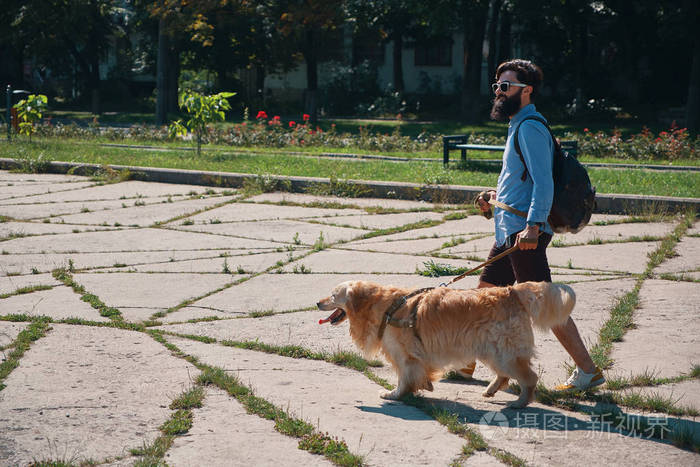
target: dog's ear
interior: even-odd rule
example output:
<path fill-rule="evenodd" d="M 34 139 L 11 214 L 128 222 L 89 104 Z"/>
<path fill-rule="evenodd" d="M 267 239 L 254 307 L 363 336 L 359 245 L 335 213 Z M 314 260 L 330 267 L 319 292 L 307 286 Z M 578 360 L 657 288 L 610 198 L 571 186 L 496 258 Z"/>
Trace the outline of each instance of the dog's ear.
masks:
<path fill-rule="evenodd" d="M 338 286 L 334 291 L 333 295 L 333 299 L 336 304 L 343 307 L 352 302 L 353 294 L 353 281 L 346 281 Z"/>

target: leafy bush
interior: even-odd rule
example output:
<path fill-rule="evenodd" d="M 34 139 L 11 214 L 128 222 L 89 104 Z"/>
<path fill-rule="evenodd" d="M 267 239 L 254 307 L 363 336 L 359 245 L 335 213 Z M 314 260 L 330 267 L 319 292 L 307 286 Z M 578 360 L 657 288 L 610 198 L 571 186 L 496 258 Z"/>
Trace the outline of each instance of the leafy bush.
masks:
<path fill-rule="evenodd" d="M 357 134 L 339 133 L 333 124 L 329 130 L 311 126 L 306 115 L 299 121 L 283 122 L 278 115 L 270 119 L 262 110 L 254 121 L 247 120 L 239 124 L 214 127 L 208 125 L 202 135 L 202 144 L 214 144 L 241 147 L 275 147 L 279 148 L 292 146 L 342 148 L 349 148 L 380 152 L 394 151 L 407 153 L 423 151 L 442 153 L 442 135 L 423 132 L 414 138 L 401 135 L 399 126 L 391 133 L 372 133 L 367 127 L 360 127 Z M 663 131 L 656 135 L 646 128 L 637 134 L 624 138 L 619 130 L 608 133 L 602 131 L 594 132 L 584 129 L 583 133 L 565 133 L 560 139 L 578 141 L 580 155 L 596 158 L 615 158 L 645 161 L 697 160 L 700 156 L 700 137 L 691 138 L 686 129 L 674 125 L 667 131 Z M 167 141 L 171 136 L 165 128 L 142 125 L 136 125 L 126 128 L 83 127 L 68 125 L 46 123 L 36 126 L 37 134 L 48 137 L 103 138 L 114 141 L 149 142 Z M 472 133 L 469 138 L 469 144 L 503 145 L 506 141 L 503 136 Z"/>
<path fill-rule="evenodd" d="M 225 111 L 230 109 L 231 107 L 227 99 L 235 95 L 235 93 L 229 92 L 223 92 L 213 95 L 206 95 L 193 91 L 183 91 L 179 98 L 179 105 L 182 110 L 186 111 L 190 118 L 185 122 L 178 120 L 172 123 L 170 130 L 173 135 L 177 135 L 186 136 L 188 132 L 194 133 L 197 141 L 197 154 L 201 155 L 201 147 L 203 135 L 208 130 L 208 125 L 214 122 L 225 120 Z"/>
<path fill-rule="evenodd" d="M 17 114 L 19 119 L 19 133 L 22 134 L 28 135 L 31 141 L 32 134 L 36 131 L 35 124 L 41 120 L 42 116 L 42 111 L 47 108 L 47 96 L 40 94 L 29 94 L 26 99 L 23 99 L 14 106 L 17 110 Z"/>
<path fill-rule="evenodd" d="M 636 160 L 648 160 L 671 161 L 682 159 L 698 159 L 700 155 L 700 137 L 691 138 L 686 128 L 680 128 L 673 122 L 670 129 L 655 135 L 646 127 L 638 134 L 623 138 L 619 130 L 614 130 L 611 136 L 601 131 L 594 133 L 585 128 L 583 134 L 577 133 L 568 133 L 564 138 L 577 140 L 579 145 L 579 153 L 597 158 L 612 157 Z"/>

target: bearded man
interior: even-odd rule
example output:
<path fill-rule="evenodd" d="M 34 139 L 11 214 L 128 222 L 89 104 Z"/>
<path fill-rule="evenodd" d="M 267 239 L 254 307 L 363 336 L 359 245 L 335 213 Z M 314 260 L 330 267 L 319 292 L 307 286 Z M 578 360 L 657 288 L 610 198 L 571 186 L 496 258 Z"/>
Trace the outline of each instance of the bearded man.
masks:
<path fill-rule="evenodd" d="M 512 285 L 516 282 L 537 281 L 551 282 L 551 275 L 545 250 L 552 239 L 552 230 L 547 221 L 553 198 L 553 184 L 552 169 L 554 145 L 549 131 L 543 123 L 532 118 L 545 119 L 536 110 L 533 103 L 542 83 L 543 74 L 539 67 L 527 60 L 515 59 L 500 64 L 492 88 L 495 95 L 491 112 L 491 118 L 498 121 L 509 122 L 508 135 L 503 156 L 503 163 L 496 190 L 488 192 L 489 197 L 527 215 L 523 217 L 513 212 L 497 207 L 493 216 L 495 224 L 495 242 L 489 254 L 489 259 L 516 245 L 520 248 L 503 258 L 486 266 L 480 277 L 479 288 Z M 600 369 L 596 367 L 584 345 L 574 322 L 570 316 L 566 324 L 551 329 L 576 364 L 576 368 L 565 384 L 557 386 L 557 390 L 585 390 L 602 384 L 605 380 Z M 475 362 L 471 362 L 457 373 L 470 379 L 475 368 Z M 490 211 L 491 207 L 483 197 L 478 197 L 479 207 L 484 212 Z M 515 148 L 514 137 L 519 126 L 518 141 L 522 154 L 522 160 Z"/>

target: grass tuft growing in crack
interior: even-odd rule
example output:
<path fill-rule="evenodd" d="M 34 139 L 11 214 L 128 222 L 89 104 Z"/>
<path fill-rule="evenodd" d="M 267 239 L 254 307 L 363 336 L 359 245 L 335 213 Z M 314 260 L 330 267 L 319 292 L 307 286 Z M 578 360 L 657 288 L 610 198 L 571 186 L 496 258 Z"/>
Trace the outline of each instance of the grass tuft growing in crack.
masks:
<path fill-rule="evenodd" d="M 99 311 L 100 315 L 115 321 L 123 322 L 123 318 L 120 311 L 113 307 L 109 307 L 94 294 L 87 293 L 84 287 L 74 281 L 71 272 L 67 269 L 63 268 L 59 268 L 52 271 L 53 277 L 68 286 L 72 288 L 74 292 L 81 295 L 81 300 L 89 304 L 94 308 Z"/>
<path fill-rule="evenodd" d="M 31 286 L 22 287 L 18 288 L 12 292 L 5 293 L 0 295 L 0 299 L 4 299 L 12 296 L 26 294 L 44 290 L 49 290 L 53 288 L 53 286 L 45 285 L 35 285 Z"/>
<path fill-rule="evenodd" d="M 202 407 L 202 403 L 205 396 L 204 389 L 200 386 L 196 386 L 184 392 L 171 402 L 169 408 L 174 411 L 171 415 L 159 428 L 162 434 L 149 445 L 144 444 L 142 448 L 131 449 L 130 453 L 135 456 L 143 457 L 134 463 L 135 466 L 147 467 L 166 465 L 163 461 L 166 452 L 171 447 L 175 437 L 185 434 L 190 430 L 193 424 L 193 414 L 192 409 Z"/>
<path fill-rule="evenodd" d="M 681 216 L 681 220 L 671 233 L 664 237 L 658 248 L 649 254 L 649 260 L 643 273 L 638 277 L 632 290 L 622 296 L 617 298 L 614 305 L 609 318 L 600 329 L 598 342 L 590 350 L 590 354 L 595 364 L 601 368 L 608 368 L 613 364 L 610 355 L 614 342 L 620 342 L 627 331 L 634 327 L 633 318 L 634 310 L 638 307 L 640 298 L 639 294 L 644 280 L 653 276 L 653 270 L 666 259 L 675 256 L 675 247 L 680 239 L 693 224 L 695 217 L 694 212 L 688 212 Z"/>
<path fill-rule="evenodd" d="M 501 461 L 505 464 L 513 466 L 526 466 L 527 462 L 513 454 L 501 449 L 490 447 L 488 444 L 478 432 L 459 420 L 458 415 L 447 411 L 446 410 L 428 402 L 422 396 L 410 395 L 402 399 L 406 404 L 417 408 L 433 418 L 444 426 L 451 432 L 465 439 L 467 443 L 462 450 L 462 455 L 457 460 L 453 461 L 453 465 L 461 465 L 463 460 L 465 460 L 477 451 L 485 452 Z"/>
<path fill-rule="evenodd" d="M 13 370 L 19 366 L 21 358 L 30 347 L 33 342 L 45 336 L 47 332 L 51 329 L 49 324 L 50 320 L 44 317 L 40 317 L 33 319 L 29 325 L 19 333 L 15 340 L 5 347 L 7 349 L 12 349 L 6 356 L 4 361 L 0 362 L 0 392 L 5 386 L 2 382 Z"/>
<path fill-rule="evenodd" d="M 302 420 L 292 417 L 289 413 L 254 395 L 249 388 L 241 384 L 236 377 L 227 373 L 223 369 L 200 364 L 202 372 L 197 379 L 197 383 L 203 385 L 214 385 L 224 390 L 230 395 L 236 398 L 245 408 L 247 412 L 275 422 L 275 429 L 281 433 L 291 437 L 300 438 L 299 448 L 315 454 L 323 455 L 337 465 L 344 466 L 364 466 L 363 458 L 350 452 L 345 442 L 321 433 L 315 432 L 313 426 Z"/>

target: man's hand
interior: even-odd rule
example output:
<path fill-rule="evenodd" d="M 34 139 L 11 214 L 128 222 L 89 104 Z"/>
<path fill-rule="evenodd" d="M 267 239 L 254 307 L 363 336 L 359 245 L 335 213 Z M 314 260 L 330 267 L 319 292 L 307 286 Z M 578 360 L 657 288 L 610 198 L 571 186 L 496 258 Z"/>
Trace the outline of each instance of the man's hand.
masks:
<path fill-rule="evenodd" d="M 536 249 L 538 245 L 539 227 L 536 225 L 532 226 L 528 226 L 516 236 L 516 245 L 518 245 L 520 250 L 527 250 Z"/>
<path fill-rule="evenodd" d="M 482 212 L 483 213 L 489 212 L 491 210 L 491 206 L 488 202 L 488 201 L 491 197 L 495 198 L 496 196 L 496 191 L 494 190 L 490 190 L 485 193 L 487 197 L 485 200 L 483 196 L 480 195 L 477 199 L 477 202 L 479 206 L 479 208 Z"/>

